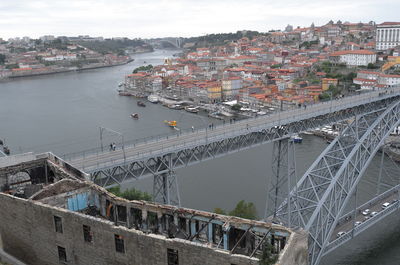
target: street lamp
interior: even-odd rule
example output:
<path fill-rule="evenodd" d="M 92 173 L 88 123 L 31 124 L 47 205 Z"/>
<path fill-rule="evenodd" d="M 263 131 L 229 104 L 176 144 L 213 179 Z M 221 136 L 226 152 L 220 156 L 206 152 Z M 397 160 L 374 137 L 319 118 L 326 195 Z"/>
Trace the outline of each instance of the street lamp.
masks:
<path fill-rule="evenodd" d="M 205 139 L 207 145 L 208 139 L 208 129 L 207 122 L 203 119 L 205 118 L 199 115 L 196 115 L 189 113 L 182 112 L 181 116 L 185 114 L 186 115 L 194 117 L 200 119 L 205 127 L 205 135 L 206 133 L 205 137 L 206 137 Z"/>
<path fill-rule="evenodd" d="M 114 134 L 116 134 L 121 137 L 122 147 L 124 162 L 126 162 L 126 155 L 124 145 L 124 136 L 123 134 L 108 128 L 104 127 L 99 127 L 100 131 L 101 150 L 103 152 L 104 147 L 103 146 L 103 135 L 104 131 L 106 131 L 110 132 Z"/>
<path fill-rule="evenodd" d="M 332 102 L 333 104 L 332 99 L 332 95 L 333 97 L 332 91 L 327 91 L 325 92 L 329 93 L 330 97 L 330 112 L 332 112 Z"/>

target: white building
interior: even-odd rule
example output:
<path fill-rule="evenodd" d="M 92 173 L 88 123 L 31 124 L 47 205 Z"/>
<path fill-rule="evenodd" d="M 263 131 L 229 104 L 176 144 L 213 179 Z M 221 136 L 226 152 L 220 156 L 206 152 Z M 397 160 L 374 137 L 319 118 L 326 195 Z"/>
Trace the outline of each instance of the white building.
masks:
<path fill-rule="evenodd" d="M 380 74 L 380 76 L 378 78 L 378 83 L 386 86 L 390 86 L 399 85 L 400 83 L 400 75 L 396 75 Z"/>
<path fill-rule="evenodd" d="M 376 53 L 373 52 L 368 50 L 346 50 L 342 51 L 339 51 L 332 53 L 329 57 L 332 62 L 339 63 L 344 63 L 348 66 L 366 66 L 370 63 L 374 64 L 375 62 L 376 64 L 376 57 L 377 59 Z"/>
<path fill-rule="evenodd" d="M 384 22 L 384 23 L 377 25 L 376 34 L 376 50 L 386 50 L 394 47 L 400 45 L 400 22 Z"/>

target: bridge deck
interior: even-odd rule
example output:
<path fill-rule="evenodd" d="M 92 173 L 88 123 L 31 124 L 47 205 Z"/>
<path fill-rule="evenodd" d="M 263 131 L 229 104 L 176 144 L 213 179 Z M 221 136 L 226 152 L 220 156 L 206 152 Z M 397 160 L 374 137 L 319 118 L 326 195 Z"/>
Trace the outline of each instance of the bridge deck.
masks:
<path fill-rule="evenodd" d="M 120 148 L 114 151 L 108 151 L 85 154 L 75 157 L 65 158 L 68 162 L 89 173 L 101 169 L 107 168 L 117 164 L 124 164 L 128 162 L 137 161 L 195 147 L 218 141 L 222 139 L 232 138 L 236 136 L 248 134 L 252 132 L 258 132 L 264 129 L 269 129 L 274 127 L 305 120 L 337 111 L 348 109 L 400 95 L 400 87 L 385 90 L 381 90 L 343 98 L 341 99 L 310 105 L 305 108 L 299 108 L 278 112 L 271 115 L 265 116 L 239 121 L 233 124 L 226 124 L 214 127 L 212 130 L 207 128 L 166 137 L 148 140 L 131 145 L 125 146 L 124 150 Z"/>
<path fill-rule="evenodd" d="M 392 213 L 398 210 L 400 205 L 399 203 L 400 195 L 400 184 L 394 187 L 368 201 L 356 209 L 356 215 L 354 219 L 354 212 L 350 212 L 343 216 L 336 227 L 333 233 L 329 243 L 326 248 L 324 255 L 332 251 L 341 245 L 347 242 L 357 235 L 364 231 L 371 226 Z M 362 213 L 365 209 L 369 209 L 370 212 L 367 216 L 370 218 L 366 219 Z M 382 209 L 382 204 L 386 202 L 391 204 L 387 207 Z M 337 239 L 337 234 L 340 232 L 344 232 L 346 233 Z M 371 212 L 377 212 L 376 216 L 370 217 Z M 362 223 L 356 227 L 354 223 L 358 221 Z"/>

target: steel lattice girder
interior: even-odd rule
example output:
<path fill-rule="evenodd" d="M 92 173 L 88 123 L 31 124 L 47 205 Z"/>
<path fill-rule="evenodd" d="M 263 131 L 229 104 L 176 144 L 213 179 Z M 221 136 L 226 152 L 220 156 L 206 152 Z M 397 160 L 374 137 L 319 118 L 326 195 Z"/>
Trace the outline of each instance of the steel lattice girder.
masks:
<path fill-rule="evenodd" d="M 277 212 L 284 222 L 289 214 L 292 225 L 305 228 L 310 234 L 309 248 L 310 264 L 314 265 L 319 263 L 325 247 L 342 212 L 364 172 L 375 154 L 383 143 L 384 138 L 400 124 L 400 100 L 387 108 L 368 113 L 362 116 L 357 116 L 353 122 L 345 129 L 317 159 L 292 190 L 290 194 Z"/>
<path fill-rule="evenodd" d="M 154 176 L 153 189 L 153 193 L 154 201 L 159 203 L 180 206 L 180 197 L 178 185 L 178 180 L 176 175 L 174 171 L 169 172 Z"/>
<path fill-rule="evenodd" d="M 288 195 L 293 184 L 296 184 L 295 157 L 295 144 L 290 138 L 286 138 L 278 141 L 274 141 L 273 145 L 272 164 L 272 174 L 269 179 L 269 185 L 265 212 L 264 219 L 266 219 L 270 216 L 276 217 L 276 213 L 279 207 L 283 200 L 287 198 Z"/>
<path fill-rule="evenodd" d="M 168 172 L 168 163 L 171 156 L 173 169 L 184 167 L 193 164 L 212 159 L 253 147 L 259 145 L 286 138 L 294 133 L 302 132 L 326 125 L 336 123 L 354 117 L 354 115 L 370 112 L 371 110 L 384 108 L 399 98 L 390 98 L 355 107 L 351 109 L 347 109 L 291 123 L 260 130 L 261 131 L 251 131 L 251 129 L 245 134 L 232 137 L 215 140 L 210 139 L 207 144 L 199 145 L 195 144 L 189 145 L 184 149 L 166 153 L 154 154 L 153 156 L 137 160 L 122 162 L 119 164 L 114 164 L 105 168 L 100 168 L 93 171 L 88 171 L 92 177 L 92 181 L 101 186 L 106 187 L 117 185 L 129 180 L 133 180 L 141 178 L 145 176 L 152 176 Z"/>

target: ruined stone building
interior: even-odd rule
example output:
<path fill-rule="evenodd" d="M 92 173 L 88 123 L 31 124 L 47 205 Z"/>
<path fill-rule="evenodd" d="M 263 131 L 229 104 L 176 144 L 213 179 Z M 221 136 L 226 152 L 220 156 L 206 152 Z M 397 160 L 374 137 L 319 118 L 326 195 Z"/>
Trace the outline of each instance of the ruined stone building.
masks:
<path fill-rule="evenodd" d="M 140 201 L 130 201 L 117 197 L 89 181 L 89 176 L 66 163 L 50 153 L 40 155 L 31 154 L 0 159 L 0 248 L 27 264 L 47 265 L 54 264 L 94 265 L 107 264 L 160 265 L 242 265 L 257 264 L 265 242 L 272 243 L 272 252 L 279 257 L 277 264 L 294 265 L 307 264 L 307 234 L 293 231 L 282 226 L 264 222 L 248 220 L 189 209 Z"/>

